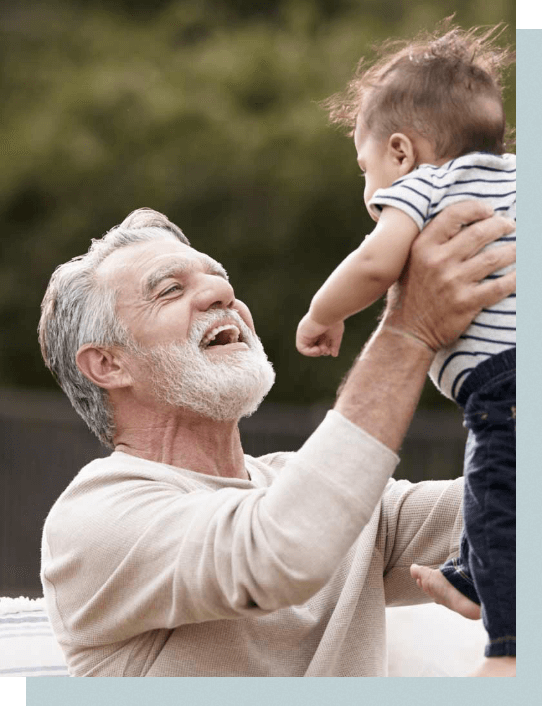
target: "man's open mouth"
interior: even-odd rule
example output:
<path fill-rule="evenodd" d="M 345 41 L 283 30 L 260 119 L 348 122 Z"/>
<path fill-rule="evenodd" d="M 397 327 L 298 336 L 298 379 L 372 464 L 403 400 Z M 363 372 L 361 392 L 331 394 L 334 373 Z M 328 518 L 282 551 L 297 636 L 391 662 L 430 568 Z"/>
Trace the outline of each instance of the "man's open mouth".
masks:
<path fill-rule="evenodd" d="M 217 326 L 210 329 L 206 333 L 201 341 L 200 346 L 205 349 L 214 346 L 221 346 L 234 343 L 244 342 L 240 329 L 234 324 L 227 324 Z"/>

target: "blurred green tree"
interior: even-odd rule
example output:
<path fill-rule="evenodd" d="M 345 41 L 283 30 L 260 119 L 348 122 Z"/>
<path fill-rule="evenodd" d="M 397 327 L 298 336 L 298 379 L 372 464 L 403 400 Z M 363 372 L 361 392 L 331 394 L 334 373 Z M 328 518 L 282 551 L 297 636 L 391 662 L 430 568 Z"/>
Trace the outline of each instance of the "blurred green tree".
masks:
<path fill-rule="evenodd" d="M 334 267 L 373 227 L 365 212 L 352 143 L 330 127 L 317 102 L 343 88 L 361 55 L 369 53 L 371 44 L 389 36 L 410 36 L 452 14 L 461 26 L 509 23 L 505 39 L 512 43 L 515 7 L 511 0 L 471 0 L 410 3 L 406 0 L 231 0 L 136 2 L 73 2 L 54 0 L 14 6 L 1 2 L 0 74 L 4 90 L 3 119 L 0 131 L 3 158 L 0 173 L 0 225 L 3 237 L 0 271 L 0 324 L 4 333 L 0 356 L 0 385 L 47 386 L 54 384 L 41 362 L 36 337 L 40 301 L 52 271 L 60 263 L 87 250 L 91 238 L 100 236 L 134 209 L 146 205 L 162 211 L 183 228 L 195 248 L 211 253 L 227 267 L 238 296 L 251 306 L 259 333 L 278 372 L 270 400 L 301 403 L 331 400 L 342 375 L 373 328 L 379 304 L 349 320 L 340 359 L 306 359 L 294 349 L 295 328 L 316 289 Z M 449 404 L 428 384 L 423 400 L 424 405 Z M 506 98 L 509 122 L 515 124 L 513 75 Z"/>

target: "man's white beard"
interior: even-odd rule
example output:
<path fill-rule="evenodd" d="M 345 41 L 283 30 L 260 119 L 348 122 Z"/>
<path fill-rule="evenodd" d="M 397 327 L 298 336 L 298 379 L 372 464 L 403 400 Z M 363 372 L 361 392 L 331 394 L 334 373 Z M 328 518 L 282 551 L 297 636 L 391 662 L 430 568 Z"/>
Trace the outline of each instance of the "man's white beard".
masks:
<path fill-rule="evenodd" d="M 168 405 L 186 409 L 216 421 L 228 421 L 251 415 L 258 407 L 274 383 L 275 375 L 272 365 L 266 355 L 260 340 L 246 325 L 236 311 L 212 310 L 201 315 L 192 327 L 186 342 L 154 346 L 144 350 L 136 344 L 134 352 L 148 363 L 152 387 L 157 400 Z M 221 324 L 226 316 L 235 322 L 241 331 L 243 339 L 250 349 L 236 350 L 226 353 L 207 353 L 199 346 L 205 333 L 213 324 Z"/>

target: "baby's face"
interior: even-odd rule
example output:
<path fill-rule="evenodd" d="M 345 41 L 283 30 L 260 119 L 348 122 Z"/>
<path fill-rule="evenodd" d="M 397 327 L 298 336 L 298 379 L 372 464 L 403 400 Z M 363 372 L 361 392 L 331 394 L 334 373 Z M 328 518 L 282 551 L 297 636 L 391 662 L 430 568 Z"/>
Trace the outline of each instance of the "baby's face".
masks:
<path fill-rule="evenodd" d="M 402 171 L 388 148 L 388 140 L 377 138 L 365 128 L 362 121 L 358 118 L 354 135 L 354 141 L 357 154 L 357 162 L 365 177 L 364 201 L 367 205 L 377 189 L 388 187 L 404 173 Z"/>

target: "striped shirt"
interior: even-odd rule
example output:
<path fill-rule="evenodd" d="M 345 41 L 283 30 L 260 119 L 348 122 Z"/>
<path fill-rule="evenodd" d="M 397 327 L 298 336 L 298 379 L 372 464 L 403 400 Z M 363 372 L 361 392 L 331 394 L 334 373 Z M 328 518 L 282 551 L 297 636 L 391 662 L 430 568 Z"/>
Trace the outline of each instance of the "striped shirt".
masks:
<path fill-rule="evenodd" d="M 447 206 L 464 200 L 479 199 L 490 203 L 496 213 L 516 219 L 516 157 L 512 154 L 499 155 L 477 152 L 461 156 L 439 167 L 426 164 L 393 183 L 391 187 L 377 190 L 369 203 L 369 210 L 378 216 L 385 205 L 399 208 L 412 218 L 420 230 L 436 215 Z M 457 399 L 460 387 L 474 367 L 491 356 L 516 345 L 516 295 L 512 294 L 494 306 L 483 310 L 468 328 L 451 347 L 439 351 L 430 370 L 430 377 L 443 394 L 452 399 Z M 507 242 L 515 242 L 516 236 L 515 232 L 486 247 L 494 247 Z M 496 271 L 488 279 L 499 277 L 514 266 Z"/>

